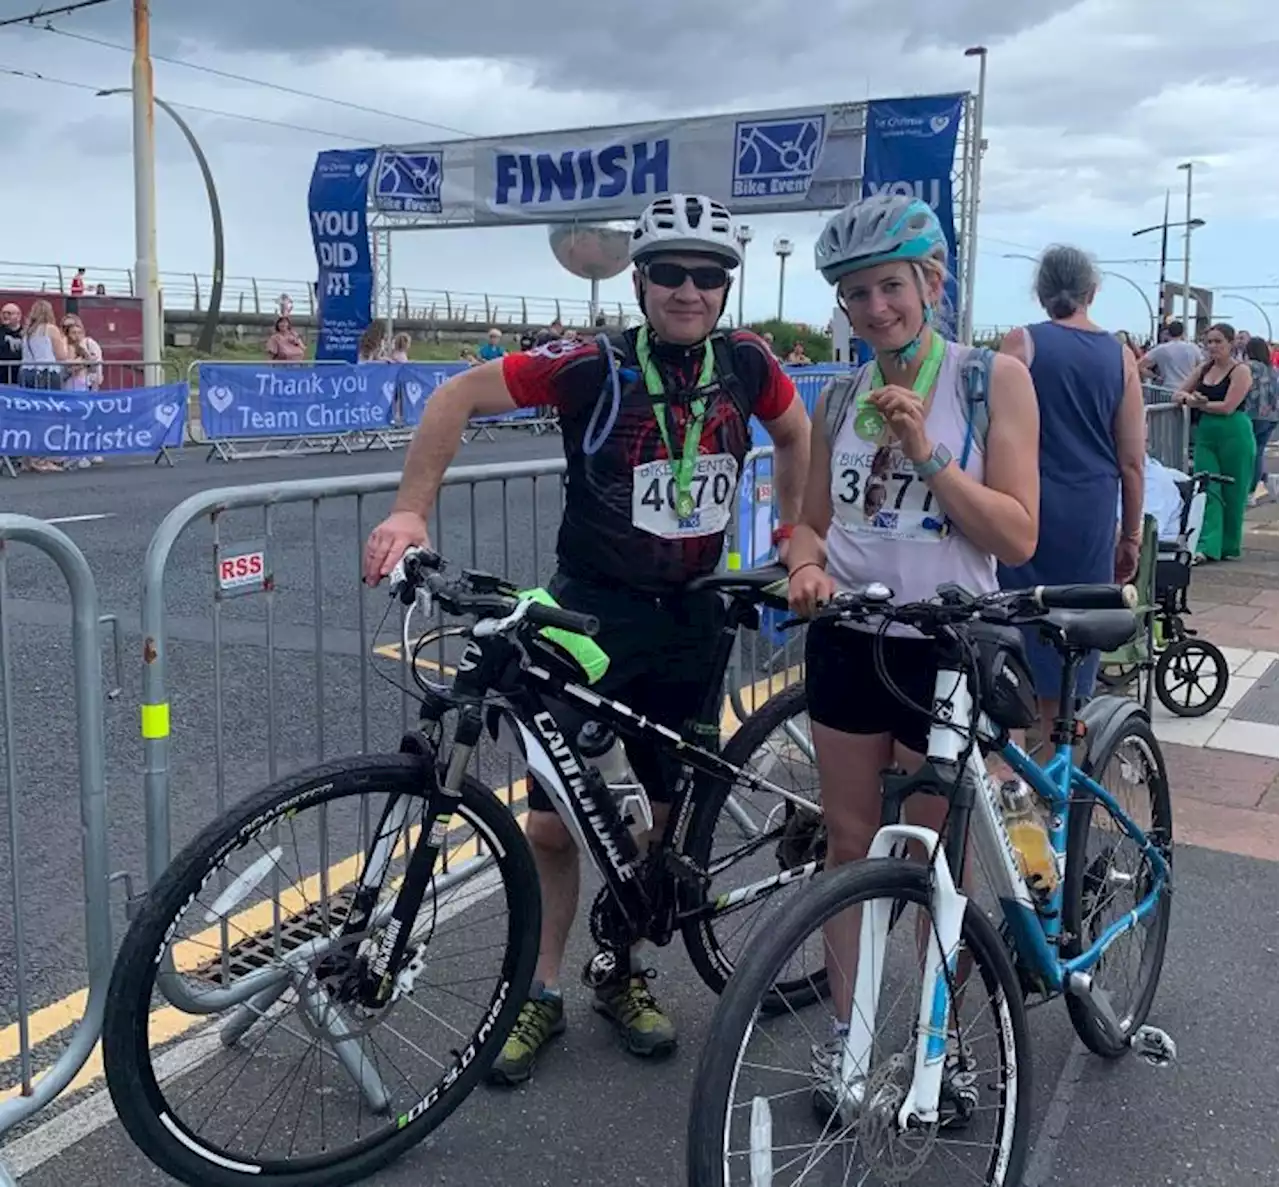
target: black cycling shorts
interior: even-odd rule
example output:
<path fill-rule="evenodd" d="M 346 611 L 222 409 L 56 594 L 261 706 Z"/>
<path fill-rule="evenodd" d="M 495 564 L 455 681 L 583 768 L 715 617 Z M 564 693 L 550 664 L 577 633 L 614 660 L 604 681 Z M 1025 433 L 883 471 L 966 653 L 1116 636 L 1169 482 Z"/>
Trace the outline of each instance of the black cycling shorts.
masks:
<path fill-rule="evenodd" d="M 827 619 L 810 625 L 806 643 L 806 696 L 811 720 L 831 729 L 855 735 L 890 734 L 898 743 L 915 752 L 924 754 L 930 729 L 930 717 L 900 700 L 878 676 L 872 648 L 882 648 L 883 663 L 894 683 L 916 706 L 931 707 L 937 672 L 935 641 L 919 637 L 876 636 L 873 631 L 849 628 Z"/>
<path fill-rule="evenodd" d="M 601 627 L 593 640 L 611 657 L 606 676 L 590 687 L 593 692 L 618 701 L 655 722 L 678 731 L 701 711 L 725 614 L 724 602 L 717 593 L 706 591 L 694 594 L 677 593 L 661 597 L 591 584 L 558 572 L 546 587 L 563 607 L 597 616 Z M 670 803 L 679 765 L 667 759 L 654 743 L 631 741 L 626 746 L 631 767 L 653 802 Z M 589 715 L 579 706 L 548 700 L 551 709 L 565 735 L 573 740 Z M 553 811 L 551 800 L 536 780 L 530 779 L 528 806 L 532 810 Z"/>

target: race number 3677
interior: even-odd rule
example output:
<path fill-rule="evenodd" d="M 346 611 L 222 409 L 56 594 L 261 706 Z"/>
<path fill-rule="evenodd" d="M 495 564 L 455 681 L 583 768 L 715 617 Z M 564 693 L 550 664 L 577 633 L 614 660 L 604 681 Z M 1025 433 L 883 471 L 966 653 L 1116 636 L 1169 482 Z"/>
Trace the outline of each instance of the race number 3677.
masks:
<path fill-rule="evenodd" d="M 681 518 L 676 508 L 679 489 L 670 461 L 659 461 L 636 467 L 633 473 L 632 509 L 634 526 L 650 533 L 667 537 L 713 534 L 724 530 L 728 523 L 733 495 L 737 482 L 737 463 L 731 454 L 699 456 L 689 486 L 689 493 L 693 503 L 692 514 Z"/>

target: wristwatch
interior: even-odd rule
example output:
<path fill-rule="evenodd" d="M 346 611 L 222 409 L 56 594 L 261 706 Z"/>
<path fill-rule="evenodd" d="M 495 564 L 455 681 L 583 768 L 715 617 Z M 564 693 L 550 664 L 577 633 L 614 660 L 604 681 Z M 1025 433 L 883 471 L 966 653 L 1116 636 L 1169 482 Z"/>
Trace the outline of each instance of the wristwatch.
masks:
<path fill-rule="evenodd" d="M 929 457 L 922 463 L 913 463 L 915 475 L 922 479 L 929 479 L 944 470 L 953 460 L 953 455 L 945 444 L 936 444 Z"/>

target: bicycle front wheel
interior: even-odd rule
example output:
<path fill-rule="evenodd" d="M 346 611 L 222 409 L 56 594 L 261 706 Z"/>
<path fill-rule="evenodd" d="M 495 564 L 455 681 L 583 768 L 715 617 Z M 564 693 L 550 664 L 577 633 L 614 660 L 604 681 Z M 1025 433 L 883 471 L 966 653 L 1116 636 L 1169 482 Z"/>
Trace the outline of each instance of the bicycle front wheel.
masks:
<path fill-rule="evenodd" d="M 337 760 L 285 779 L 242 801 L 188 844 L 157 883 L 123 941 L 109 988 L 103 1032 L 105 1071 L 113 1102 L 130 1137 L 156 1165 L 183 1182 L 210 1187 L 334 1187 L 364 1178 L 420 1141 L 462 1102 L 495 1058 L 528 992 L 541 928 L 538 883 L 528 844 L 510 812 L 482 784 L 466 780 L 416 919 L 390 1002 L 374 1009 L 354 989 L 377 950 L 415 843 L 428 820 L 430 771 L 417 755 L 384 755 Z M 388 863 L 367 928 L 340 939 L 371 849 Z"/>
<path fill-rule="evenodd" d="M 930 888 L 927 868 L 914 863 L 886 859 L 852 863 L 818 877 L 796 897 L 744 957 L 720 1000 L 697 1068 L 687 1135 L 688 1187 L 779 1187 L 910 1182 L 950 1186 L 961 1181 L 1008 1187 L 1021 1184 L 1030 1127 L 1029 1040 L 1021 990 L 1001 938 L 980 908 L 968 904 L 957 959 L 958 1001 L 949 1013 L 943 1093 L 954 1104 L 935 1122 L 899 1130 L 896 1116 L 911 1082 L 922 979 L 922 938 L 930 933 Z M 860 1018 L 872 1037 L 869 1069 L 857 1096 L 831 1103 L 832 1058 L 839 1059 L 840 1044 L 828 1003 L 770 1018 L 765 1009 L 780 971 L 812 936 L 848 924 L 850 911 L 878 901 L 892 921 L 879 967 L 880 992 L 874 1018 Z M 854 954 L 841 962 L 833 944 L 830 957 L 848 985 L 855 981 Z"/>

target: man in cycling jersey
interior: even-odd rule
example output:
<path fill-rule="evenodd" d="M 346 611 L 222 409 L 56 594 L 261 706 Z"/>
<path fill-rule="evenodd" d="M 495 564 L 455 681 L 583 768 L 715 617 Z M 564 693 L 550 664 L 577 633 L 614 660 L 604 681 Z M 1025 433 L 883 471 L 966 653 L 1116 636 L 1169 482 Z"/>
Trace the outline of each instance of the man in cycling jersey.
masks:
<path fill-rule="evenodd" d="M 602 628 L 596 639 L 612 662 L 596 689 L 669 728 L 680 729 L 699 711 L 723 609 L 718 595 L 683 591 L 691 580 L 715 570 L 734 509 L 740 472 L 751 443 L 750 417 L 760 419 L 775 445 L 774 479 L 782 524 L 774 538 L 782 550 L 798 512 L 808 463 L 809 421 L 793 386 L 761 338 L 747 331 L 716 332 L 741 255 L 729 211 L 706 196 L 673 194 L 656 199 L 637 220 L 630 247 L 635 291 L 645 322 L 610 339 L 619 378 L 615 391 L 607 356 L 598 343 L 556 341 L 462 372 L 432 394 L 415 433 L 392 514 L 370 535 L 364 559 L 365 580 L 374 584 L 389 572 L 407 547 L 427 541 L 427 517 L 469 418 L 551 405 L 559 410 L 567 466 L 564 513 L 557 544 L 557 571 L 547 587 L 563 606 L 599 616 Z M 541 950 L 532 994 L 490 1076 L 509 1085 L 528 1079 L 541 1046 L 565 1028 L 559 973 L 579 894 L 579 854 L 543 788 L 531 779 L 526 830 L 539 870 L 543 900 Z M 634 952 L 631 967 L 596 992 L 595 1008 L 614 1023 L 630 1052 L 643 1057 L 674 1050 L 676 1030 L 649 993 L 646 968 Z M 652 749 L 631 746 L 628 758 L 654 804 L 654 831 L 661 833 L 671 795 L 671 772 Z"/>

